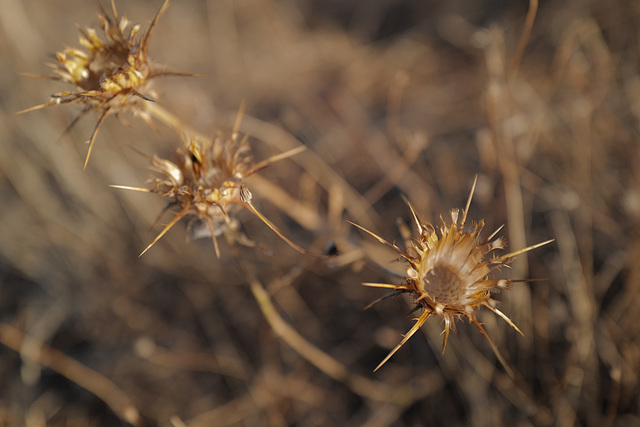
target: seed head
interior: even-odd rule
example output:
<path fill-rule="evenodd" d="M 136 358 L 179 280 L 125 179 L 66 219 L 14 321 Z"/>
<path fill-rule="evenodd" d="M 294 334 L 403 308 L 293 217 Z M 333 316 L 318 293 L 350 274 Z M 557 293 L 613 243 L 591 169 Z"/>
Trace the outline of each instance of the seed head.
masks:
<path fill-rule="evenodd" d="M 403 293 L 410 293 L 414 298 L 418 309 L 422 309 L 422 314 L 404 338 L 378 366 L 377 370 L 433 315 L 442 316 L 444 323 L 443 353 L 445 349 L 450 330 L 455 330 L 455 320 L 459 317 L 466 317 L 476 326 L 492 347 L 500 361 L 509 373 L 511 371 L 475 315 L 476 308 L 485 307 L 494 312 L 520 333 L 520 331 L 510 319 L 496 308 L 497 302 L 491 298 L 492 293 L 501 289 L 508 289 L 513 281 L 509 279 L 494 279 L 492 273 L 511 263 L 517 255 L 550 243 L 551 240 L 503 255 L 491 255 L 494 251 L 505 249 L 506 241 L 501 237 L 495 237 L 500 228 L 485 239 L 480 237 L 484 224 L 483 220 L 467 223 L 466 219 L 475 186 L 475 181 L 466 206 L 460 217 L 460 211 L 456 209 L 450 212 L 450 220 L 442 219 L 442 225 L 437 227 L 428 222 L 422 221 L 408 202 L 418 233 L 418 238 L 410 240 L 406 251 L 363 228 L 355 225 L 398 253 L 408 263 L 407 278 L 399 285 L 380 283 L 363 283 L 367 286 L 395 289 L 391 293 L 374 302 L 370 306 L 385 298 Z"/>
<path fill-rule="evenodd" d="M 179 210 L 162 231 L 140 255 L 144 254 L 174 225 L 183 218 L 189 219 L 190 226 L 205 224 L 213 241 L 216 254 L 220 258 L 220 252 L 217 237 L 224 235 L 229 240 L 240 243 L 252 244 L 239 230 L 239 222 L 235 216 L 241 208 L 247 209 L 259 218 L 277 234 L 297 251 L 305 252 L 288 239 L 265 217 L 252 205 L 252 194 L 244 181 L 250 176 L 277 161 L 297 154 L 305 148 L 297 148 L 269 158 L 258 163 L 253 162 L 247 136 L 239 140 L 238 129 L 243 111 L 244 104 L 240 111 L 231 135 L 225 137 L 221 132 L 212 139 L 193 137 L 182 140 L 182 147 L 177 150 L 173 160 L 162 159 L 157 156 L 150 158 L 151 164 L 150 168 L 159 175 L 150 180 L 151 188 L 144 188 L 114 185 L 111 187 L 159 194 L 169 199 L 169 207 L 176 206 Z"/>
<path fill-rule="evenodd" d="M 20 113 L 36 110 L 57 105 L 77 103 L 83 105 L 84 109 L 65 131 L 65 135 L 81 117 L 91 111 L 99 112 L 98 121 L 90 138 L 85 167 L 88 161 L 96 135 L 103 121 L 108 115 L 131 111 L 150 124 L 150 118 L 144 108 L 144 102 L 152 101 L 148 81 L 160 76 L 173 75 L 192 75 L 184 73 L 172 72 L 156 65 L 149 58 L 148 51 L 151 34 L 158 20 L 169 4 L 169 0 L 165 0 L 144 34 L 140 35 L 141 24 L 133 24 L 124 16 L 119 16 L 114 1 L 112 0 L 113 18 L 110 18 L 102 6 L 99 15 L 102 38 L 94 28 L 81 28 L 79 39 L 80 48 L 67 47 L 55 55 L 57 63 L 49 64 L 53 69 L 54 76 L 31 76 L 66 82 L 72 85 L 73 89 L 52 95 L 49 102 L 23 110 Z"/>

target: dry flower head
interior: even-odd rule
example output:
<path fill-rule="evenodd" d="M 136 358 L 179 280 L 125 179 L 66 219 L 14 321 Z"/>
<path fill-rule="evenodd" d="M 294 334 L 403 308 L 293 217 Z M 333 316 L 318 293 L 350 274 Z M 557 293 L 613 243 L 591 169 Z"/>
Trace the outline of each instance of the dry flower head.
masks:
<path fill-rule="evenodd" d="M 151 179 L 152 188 L 145 188 L 113 185 L 111 187 L 159 194 L 170 199 L 169 207 L 176 206 L 180 209 L 174 217 L 140 255 L 144 254 L 178 222 L 183 218 L 189 219 L 189 225 L 204 224 L 208 229 L 207 234 L 211 236 L 217 257 L 221 257 L 217 237 L 223 235 L 230 241 L 248 244 L 252 243 L 239 232 L 239 222 L 234 215 L 240 209 L 244 207 L 255 215 L 291 246 L 301 252 L 305 251 L 288 239 L 265 217 L 252 205 L 252 194 L 243 180 L 275 162 L 292 156 L 304 150 L 304 146 L 272 157 L 255 164 L 249 150 L 248 137 L 239 138 L 238 131 L 244 108 L 244 103 L 239 112 L 231 135 L 225 138 L 221 132 L 212 139 L 193 137 L 182 140 L 183 147 L 177 150 L 173 161 L 152 156 L 150 169 L 161 175 Z"/>
<path fill-rule="evenodd" d="M 450 330 L 455 330 L 455 319 L 461 317 L 466 317 L 480 332 L 489 343 L 506 370 L 511 373 L 509 367 L 475 315 L 476 308 L 486 307 L 503 319 L 517 331 L 523 334 L 510 319 L 496 307 L 497 301 L 491 298 L 492 293 L 501 289 L 508 289 L 515 280 L 493 278 L 493 272 L 509 265 L 516 256 L 547 244 L 554 240 L 546 241 L 520 250 L 501 255 L 489 255 L 496 250 L 505 249 L 507 243 L 503 237 L 495 237 L 502 227 L 483 240 L 480 235 L 484 226 L 484 220 L 466 223 L 467 215 L 477 180 L 476 176 L 466 207 L 461 214 L 457 208 L 450 212 L 451 220 L 446 222 L 443 217 L 441 226 L 437 227 L 420 219 L 409 202 L 407 202 L 412 214 L 419 236 L 407 242 L 407 251 L 402 249 L 357 224 L 353 224 L 396 252 L 408 263 L 407 276 L 403 283 L 398 285 L 382 283 L 362 283 L 366 286 L 394 289 L 393 292 L 373 302 L 370 306 L 388 297 L 408 292 L 414 297 L 417 309 L 423 309 L 420 317 L 400 342 L 375 369 L 379 369 L 409 340 L 432 315 L 442 316 L 444 323 L 443 354 L 445 349 Z"/>
<path fill-rule="evenodd" d="M 57 105 L 77 103 L 84 106 L 83 112 L 68 126 L 64 136 L 80 118 L 92 110 L 99 113 L 98 120 L 89 140 L 89 146 L 84 166 L 86 167 L 99 128 L 108 115 L 131 110 L 151 126 L 151 120 L 144 108 L 144 102 L 152 101 L 148 82 L 156 77 L 171 75 L 194 75 L 169 71 L 150 60 L 148 53 L 150 37 L 157 22 L 168 6 L 170 0 L 165 0 L 145 32 L 139 37 L 141 24 L 133 24 L 124 16 L 119 16 L 114 1 L 111 0 L 113 19 L 109 16 L 102 6 L 99 15 L 101 29 L 104 37 L 99 37 L 95 28 L 80 28 L 79 44 L 83 48 L 67 47 L 56 55 L 57 64 L 49 64 L 53 69 L 54 76 L 29 75 L 35 77 L 62 81 L 72 85 L 74 89 L 53 94 L 49 102 L 20 111 L 22 113 Z"/>

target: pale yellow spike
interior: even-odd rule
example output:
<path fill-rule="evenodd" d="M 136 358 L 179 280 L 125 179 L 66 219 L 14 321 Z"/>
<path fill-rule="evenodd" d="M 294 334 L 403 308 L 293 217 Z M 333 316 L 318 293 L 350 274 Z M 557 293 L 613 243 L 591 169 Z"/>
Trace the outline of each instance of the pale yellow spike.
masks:
<path fill-rule="evenodd" d="M 146 56 L 150 37 L 159 19 L 165 11 L 169 4 L 169 0 L 165 0 L 156 14 L 153 19 L 148 28 L 140 45 L 142 50 L 143 55 Z"/>
<path fill-rule="evenodd" d="M 504 320 L 521 335 L 524 336 L 523 332 L 512 322 L 510 318 L 506 316 L 503 312 L 496 308 L 491 306 L 488 302 L 484 301 L 483 305 L 488 308 Z"/>
<path fill-rule="evenodd" d="M 148 245 L 145 249 L 139 256 L 140 257 L 145 253 L 161 238 L 181 219 L 189 212 L 190 208 L 185 208 L 180 212 L 169 222 L 158 236 L 154 239 L 152 243 Z"/>
<path fill-rule="evenodd" d="M 25 77 L 42 79 L 58 81 L 61 80 L 60 77 L 56 76 L 44 75 L 32 73 L 22 72 L 18 72 L 18 75 Z M 57 66 L 56 65 L 49 63 L 45 65 L 47 65 L 55 68 Z"/>
<path fill-rule="evenodd" d="M 387 241 L 381 237 L 361 226 L 352 222 L 347 220 L 347 222 L 363 231 L 373 237 L 381 243 L 393 250 L 399 254 L 415 269 L 415 266 L 411 260 L 411 258 L 406 252 L 395 245 Z"/>
<path fill-rule="evenodd" d="M 309 253 L 307 251 L 294 243 L 281 233 L 279 229 L 269 220 L 260 213 L 250 202 L 240 201 L 232 201 L 232 203 L 237 203 L 243 206 L 255 215 L 261 220 L 273 231 L 283 240 L 290 246 L 297 251 L 303 254 Z"/>
<path fill-rule="evenodd" d="M 470 193 L 469 197 L 467 201 L 466 206 L 463 212 L 463 216 L 461 221 L 460 228 L 462 229 L 466 221 L 471 202 L 474 194 L 478 178 L 478 175 L 476 175 Z"/>
<path fill-rule="evenodd" d="M 279 154 L 270 157 L 252 166 L 250 170 L 244 176 L 247 177 L 258 172 L 276 162 L 289 158 L 306 150 L 308 148 L 305 146 L 300 146 L 295 148 Z"/>
<path fill-rule="evenodd" d="M 89 143 L 89 147 L 83 168 L 85 171 L 90 157 L 93 146 L 99 130 L 106 117 L 110 111 L 109 109 L 105 109 L 99 116 L 98 121 L 90 138 Z"/>
<path fill-rule="evenodd" d="M 505 259 L 514 257 L 521 254 L 551 243 L 555 241 L 555 239 L 550 239 L 550 240 L 536 244 L 507 254 L 500 257 L 499 260 L 503 260 Z"/>
<path fill-rule="evenodd" d="M 445 315 L 444 319 L 445 321 L 445 328 L 443 332 L 444 336 L 443 338 L 442 351 L 443 356 L 444 354 L 451 327 L 451 319 L 450 317 Z"/>
<path fill-rule="evenodd" d="M 218 241 L 215 235 L 215 232 L 212 218 L 208 216 L 207 220 L 207 224 L 211 235 L 214 248 L 217 259 L 220 259 L 221 255 L 220 256 L 220 251 Z M 226 217 L 226 211 L 225 213 L 223 209 L 223 211 L 224 212 Z"/>
<path fill-rule="evenodd" d="M 486 240 L 487 242 L 492 240 L 503 227 L 504 229 L 504 224 L 503 224 L 494 231 Z"/>
<path fill-rule="evenodd" d="M 112 11 L 114 16 L 114 21 L 116 24 L 119 20 L 119 19 L 115 2 L 115 0 L 111 0 Z"/>
<path fill-rule="evenodd" d="M 46 108 L 52 106 L 52 104 L 50 103 L 44 103 L 46 104 L 42 104 L 34 106 L 18 111 L 16 114 L 22 114 L 33 111 Z"/>
<path fill-rule="evenodd" d="M 141 187 L 137 187 L 118 185 L 107 185 L 112 188 L 128 190 L 142 192 L 150 193 L 152 192 L 150 189 Z"/>
<path fill-rule="evenodd" d="M 416 224 L 417 229 L 420 235 L 424 234 L 423 233 L 423 228 L 420 220 L 418 216 L 413 207 L 407 198 L 403 195 L 402 196 L 402 197 L 405 202 L 408 206 L 412 214 L 414 220 Z"/>
<path fill-rule="evenodd" d="M 422 326 L 430 316 L 433 312 L 425 309 L 422 314 L 417 320 L 413 327 L 407 333 L 402 340 L 383 360 L 374 370 L 374 372 L 380 368 L 406 343 Z"/>
<path fill-rule="evenodd" d="M 507 373 L 510 377 L 510 378 L 514 378 L 514 374 L 512 370 L 500 352 L 478 320 L 474 317 L 470 317 L 468 316 L 470 320 L 477 328 L 489 344 L 497 358 L 504 368 Z"/>
<path fill-rule="evenodd" d="M 233 128 L 232 132 L 232 136 L 234 139 L 237 138 L 237 134 L 239 130 L 241 124 L 242 118 L 244 114 L 246 106 L 246 100 L 243 100 L 238 111 Z"/>
<path fill-rule="evenodd" d="M 402 285 L 397 285 L 381 283 L 363 282 L 362 285 L 365 286 L 369 287 L 386 288 L 398 290 L 399 289 L 405 289 L 406 287 Z"/>

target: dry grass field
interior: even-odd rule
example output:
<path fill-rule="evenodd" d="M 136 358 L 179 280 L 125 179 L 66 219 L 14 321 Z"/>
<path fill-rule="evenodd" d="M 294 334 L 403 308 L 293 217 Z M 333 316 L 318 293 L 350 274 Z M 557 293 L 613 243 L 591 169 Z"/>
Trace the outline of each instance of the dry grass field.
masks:
<path fill-rule="evenodd" d="M 16 114 L 72 87 L 66 83 L 30 77 L 23 73 L 50 75 L 56 52 L 78 44 L 78 27 L 100 28 L 99 2 L 74 0 L 2 0 L 0 26 L 0 426 L 424 426 L 640 426 L 640 323 L 634 316 L 640 305 L 640 5 L 634 1 L 540 1 L 532 28 L 526 25 L 529 2 L 500 0 L 172 0 L 150 36 L 149 55 L 154 62 L 198 77 L 164 76 L 151 80 L 147 88 L 156 105 L 202 136 L 230 135 L 243 101 L 246 108 L 238 129 L 257 163 L 304 145 L 307 149 L 261 170 L 242 181 L 252 193 L 251 204 L 306 253 L 297 252 L 244 205 L 232 212 L 240 227 L 232 239 L 218 238 L 220 258 L 210 238 L 192 239 L 208 229 L 182 220 L 139 258 L 177 211 L 170 207 L 154 226 L 169 200 L 159 195 L 113 188 L 109 185 L 147 187 L 150 156 L 171 160 L 184 135 L 156 117 L 150 127 L 133 114 L 111 115 L 102 123 L 85 170 L 86 144 L 98 120 L 98 111 L 88 112 L 61 138 L 85 102 Z M 501 225 L 510 252 L 555 238 L 554 242 L 522 254 L 495 277 L 515 279 L 510 289 L 493 294 L 501 310 L 523 332 L 523 336 L 485 307 L 474 312 L 513 372 L 510 376 L 476 326 L 461 316 L 442 353 L 444 318 L 435 314 L 378 371 L 372 372 L 416 322 L 412 296 L 402 293 L 363 310 L 389 290 L 362 286 L 363 282 L 402 284 L 408 265 L 394 252 L 348 222 L 356 223 L 403 248 L 407 229 L 417 235 L 407 198 L 422 220 L 439 226 L 453 208 L 464 208 L 477 175 L 477 183 L 468 213 L 469 223 L 485 219 L 484 239 Z M 141 24 L 142 35 L 162 4 L 162 0 L 116 0 L 119 15 Z M 100 1 L 111 17 L 111 3 Z"/>

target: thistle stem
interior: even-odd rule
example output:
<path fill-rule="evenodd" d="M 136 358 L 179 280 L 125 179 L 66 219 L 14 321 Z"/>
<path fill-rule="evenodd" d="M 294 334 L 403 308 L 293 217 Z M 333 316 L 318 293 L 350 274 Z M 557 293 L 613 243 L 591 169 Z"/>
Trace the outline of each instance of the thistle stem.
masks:
<path fill-rule="evenodd" d="M 208 140 L 211 138 L 195 130 L 187 125 L 175 115 L 161 106 L 156 102 L 145 102 L 145 111 L 157 120 L 163 123 L 174 130 L 178 135 L 187 134 L 195 136 L 201 139 Z"/>

